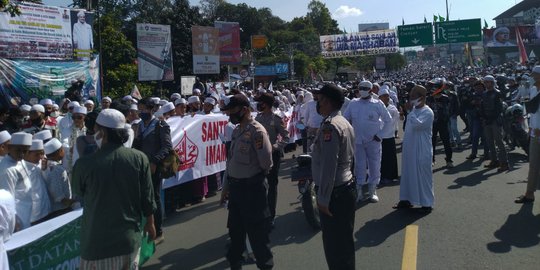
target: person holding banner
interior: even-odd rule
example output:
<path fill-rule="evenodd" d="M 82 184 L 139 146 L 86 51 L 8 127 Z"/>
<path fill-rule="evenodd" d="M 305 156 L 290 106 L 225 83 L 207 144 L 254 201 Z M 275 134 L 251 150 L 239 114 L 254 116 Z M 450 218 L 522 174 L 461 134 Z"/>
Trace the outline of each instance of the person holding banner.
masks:
<path fill-rule="evenodd" d="M 230 247 L 226 256 L 232 270 L 242 269 L 243 253 L 246 249 L 246 233 L 249 238 L 256 260 L 257 268 L 262 269 L 273 269 L 273 256 L 268 245 L 269 241 L 268 219 L 270 215 L 267 202 L 266 176 L 272 167 L 272 146 L 265 128 L 251 116 L 250 103 L 245 95 L 237 94 L 230 98 L 228 104 L 220 109 L 228 115 L 231 123 L 237 125 L 232 134 L 231 150 L 228 154 L 226 170 L 227 178 L 223 189 L 222 202 L 228 198 L 228 207 L 229 211 L 227 224 L 231 241 Z"/>
<path fill-rule="evenodd" d="M 82 215 L 80 233 L 80 269 L 138 269 L 140 249 L 143 232 L 148 234 L 150 240 L 155 238 L 154 214 L 156 207 L 152 182 L 152 169 L 148 158 L 144 153 L 122 146 L 128 139 L 125 116 L 119 111 L 112 109 L 105 109 L 98 115 L 94 129 L 96 141 L 99 147 L 97 152 L 80 158 L 73 169 L 72 189 L 74 193 L 83 198 L 84 206 L 84 211 Z M 142 218 L 146 216 L 146 222 L 143 227 Z"/>
<path fill-rule="evenodd" d="M 289 134 L 281 117 L 273 112 L 274 97 L 268 93 L 264 93 L 256 99 L 257 103 L 257 109 L 259 113 L 255 119 L 257 121 L 262 125 L 263 125 L 267 132 L 272 146 L 272 161 L 273 165 L 272 168 L 267 176 L 268 186 L 268 204 L 271 217 L 270 221 L 272 228 L 274 225 L 274 221 L 276 213 L 278 176 L 282 156 L 284 147 L 289 143 Z"/>

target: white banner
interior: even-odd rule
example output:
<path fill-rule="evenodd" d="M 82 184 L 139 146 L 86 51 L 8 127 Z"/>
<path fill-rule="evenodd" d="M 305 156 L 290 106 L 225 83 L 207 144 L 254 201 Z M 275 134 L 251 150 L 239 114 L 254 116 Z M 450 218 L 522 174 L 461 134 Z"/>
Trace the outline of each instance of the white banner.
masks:
<path fill-rule="evenodd" d="M 321 51 L 323 58 L 354 57 L 364 55 L 370 55 L 392 53 L 396 53 L 400 51 L 397 42 L 397 36 L 395 30 L 391 29 L 392 30 L 382 30 L 345 34 L 320 36 Z"/>
<path fill-rule="evenodd" d="M 137 23 L 137 41 L 138 63 L 138 77 L 139 81 L 170 81 L 174 79 L 171 45 L 171 31 L 169 25 L 145 24 Z"/>
<path fill-rule="evenodd" d="M 290 137 L 289 143 L 295 143 L 297 139 L 298 140 L 301 139 L 301 132 L 300 130 L 296 128 L 296 124 L 299 122 L 300 118 L 299 111 L 294 109 L 298 108 L 296 106 L 291 108 L 288 112 L 284 113 L 284 118 L 283 118 L 286 124 L 287 130 L 289 134 L 289 139 Z"/>
<path fill-rule="evenodd" d="M 7 12 L 0 12 L 0 58 L 22 58 L 45 59 L 65 59 L 73 57 L 71 22 L 71 14 L 70 9 L 57 7 L 28 4 L 19 4 L 22 13 L 18 16 L 13 17 Z"/>
<path fill-rule="evenodd" d="M 171 117 L 167 121 L 171 129 L 171 137 L 174 150 L 179 154 L 182 163 L 176 177 L 165 179 L 163 183 L 163 188 L 167 188 L 219 172 L 225 170 L 227 155 L 225 145 L 222 140 L 225 128 L 228 122 L 228 116 L 221 114 L 213 114 L 211 115 L 189 115 L 182 118 L 178 117 Z"/>

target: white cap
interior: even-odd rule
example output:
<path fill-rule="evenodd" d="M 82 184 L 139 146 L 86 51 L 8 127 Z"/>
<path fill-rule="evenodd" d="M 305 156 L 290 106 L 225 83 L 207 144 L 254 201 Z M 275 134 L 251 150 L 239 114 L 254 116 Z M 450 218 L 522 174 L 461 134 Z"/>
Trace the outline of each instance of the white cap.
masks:
<path fill-rule="evenodd" d="M 187 104 L 187 101 L 183 98 L 179 98 L 174 101 L 175 106 L 181 104 Z"/>
<path fill-rule="evenodd" d="M 167 102 L 166 104 L 161 107 L 161 111 L 164 113 L 166 113 L 171 111 L 175 109 L 175 107 L 173 103 L 171 102 Z"/>
<path fill-rule="evenodd" d="M 134 98 L 130 95 L 126 95 L 128 96 L 124 96 L 122 99 L 122 100 L 127 101 L 132 101 L 133 99 Z"/>
<path fill-rule="evenodd" d="M 50 130 L 44 129 L 46 130 L 43 130 L 34 134 L 33 137 L 34 140 L 40 140 L 44 141 L 48 140 L 52 138 L 52 134 Z"/>
<path fill-rule="evenodd" d="M 171 99 L 176 99 L 174 98 L 178 99 L 181 98 L 181 95 L 178 93 L 173 93 L 170 98 Z"/>
<path fill-rule="evenodd" d="M 11 139 L 11 134 L 10 136 L 9 132 L 4 130 L 0 132 L 0 144 L 2 144 L 6 142 Z"/>
<path fill-rule="evenodd" d="M 200 102 L 200 100 L 198 96 L 190 96 L 188 99 L 188 103 L 190 104 L 198 102 Z"/>
<path fill-rule="evenodd" d="M 105 109 L 100 112 L 97 118 L 96 123 L 100 125 L 108 128 L 119 129 L 124 128 L 126 123 L 125 117 L 120 111 L 113 109 Z"/>
<path fill-rule="evenodd" d="M 44 150 L 44 148 L 43 141 L 41 140 L 32 140 L 32 143 L 29 150 L 30 151 Z"/>
<path fill-rule="evenodd" d="M 31 109 L 31 111 L 37 111 L 43 113 L 45 113 L 45 109 L 43 105 L 37 104 L 35 105 L 33 105 Z"/>
<path fill-rule="evenodd" d="M 154 104 L 159 104 L 160 98 L 156 97 L 151 97 L 150 99 L 153 103 Z"/>
<path fill-rule="evenodd" d="M 32 135 L 28 133 L 24 132 L 16 132 L 18 133 L 13 133 L 11 136 L 11 140 L 10 144 L 13 145 L 20 145 L 31 146 L 32 142 Z"/>
<path fill-rule="evenodd" d="M 214 98 L 208 97 L 204 100 L 204 103 L 208 103 L 212 105 L 215 105 L 216 104 L 216 100 Z"/>
<path fill-rule="evenodd" d="M 84 105 L 85 105 L 89 104 L 94 105 L 94 102 L 93 101 L 89 99 L 90 100 L 86 100 L 84 103 Z"/>
<path fill-rule="evenodd" d="M 162 106 L 166 104 L 167 104 L 168 101 L 166 100 L 161 100 L 157 103 L 161 106 Z"/>
<path fill-rule="evenodd" d="M 32 107 L 30 105 L 24 104 L 20 106 L 20 110 L 23 111 L 29 112 L 30 111 Z"/>
<path fill-rule="evenodd" d="M 484 77 L 483 80 L 483 81 L 487 81 L 494 82 L 496 81 L 494 77 L 492 75 L 488 75 Z"/>
<path fill-rule="evenodd" d="M 138 111 L 138 106 L 136 104 L 132 104 L 130 107 L 130 110 L 133 110 Z"/>
<path fill-rule="evenodd" d="M 51 140 L 44 145 L 44 151 L 46 155 L 49 155 L 59 150 L 62 146 L 62 143 L 57 139 L 55 138 Z"/>
<path fill-rule="evenodd" d="M 77 113 L 86 115 L 87 113 L 87 108 L 83 106 L 76 106 L 75 108 L 74 106 L 73 112 L 74 114 Z"/>
<path fill-rule="evenodd" d="M 362 81 L 361 83 L 360 81 L 359 87 L 367 88 L 371 89 L 373 86 L 373 84 L 369 81 Z"/>
<path fill-rule="evenodd" d="M 84 17 L 85 16 L 85 12 L 82 10 L 77 13 L 77 17 Z"/>
<path fill-rule="evenodd" d="M 535 66 L 532 70 L 532 73 L 539 74 L 540 74 L 540 65 Z"/>
<path fill-rule="evenodd" d="M 103 101 L 107 100 L 108 102 L 112 102 L 112 99 L 111 98 L 107 96 L 107 97 L 102 98 L 102 102 Z"/>
<path fill-rule="evenodd" d="M 53 105 L 53 101 L 51 99 L 45 98 L 47 99 L 42 99 L 40 102 L 41 105 Z"/>
<path fill-rule="evenodd" d="M 389 89 L 387 85 L 385 85 L 379 90 L 378 95 L 380 96 L 385 95 L 389 95 L 390 93 L 389 94 Z"/>
<path fill-rule="evenodd" d="M 57 110 L 59 109 L 59 105 L 57 104 L 53 104 L 53 108 Z"/>
<path fill-rule="evenodd" d="M 68 108 L 74 107 L 76 106 L 80 106 L 79 102 L 75 101 L 70 101 L 72 102 L 68 103 Z"/>
<path fill-rule="evenodd" d="M 201 90 L 197 88 L 196 87 L 193 91 L 193 94 L 196 95 L 200 95 L 201 94 Z"/>

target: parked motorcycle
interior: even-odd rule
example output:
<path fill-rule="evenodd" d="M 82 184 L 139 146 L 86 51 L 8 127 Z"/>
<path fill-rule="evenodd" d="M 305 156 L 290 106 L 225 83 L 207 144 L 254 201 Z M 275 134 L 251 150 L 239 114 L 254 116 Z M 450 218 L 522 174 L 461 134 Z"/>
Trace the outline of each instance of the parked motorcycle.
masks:
<path fill-rule="evenodd" d="M 504 116 L 504 126 L 506 134 L 509 138 L 514 147 L 520 147 L 524 150 L 527 155 L 529 155 L 529 144 L 528 127 L 527 120 L 524 114 L 524 109 L 522 105 L 518 104 L 514 104 L 506 109 Z"/>
<path fill-rule="evenodd" d="M 297 167 L 292 170 L 291 175 L 291 180 L 294 182 L 298 182 L 298 190 L 300 194 L 299 198 L 301 199 L 302 208 L 306 219 L 309 225 L 313 227 L 316 230 L 320 230 L 320 218 L 317 203 L 315 187 L 312 176 L 311 167 L 311 163 L 312 159 L 310 155 L 304 154 L 296 157 Z"/>

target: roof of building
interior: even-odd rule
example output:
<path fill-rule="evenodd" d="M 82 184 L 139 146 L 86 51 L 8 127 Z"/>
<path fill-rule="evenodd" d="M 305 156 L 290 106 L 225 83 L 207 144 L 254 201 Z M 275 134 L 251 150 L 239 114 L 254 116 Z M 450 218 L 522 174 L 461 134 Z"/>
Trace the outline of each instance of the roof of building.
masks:
<path fill-rule="evenodd" d="M 522 11 L 525 11 L 535 7 L 540 7 L 540 1 L 536 0 L 524 0 L 513 6 L 496 17 L 495 16 L 494 20 L 506 18 L 510 18 L 514 16 L 518 13 Z"/>

